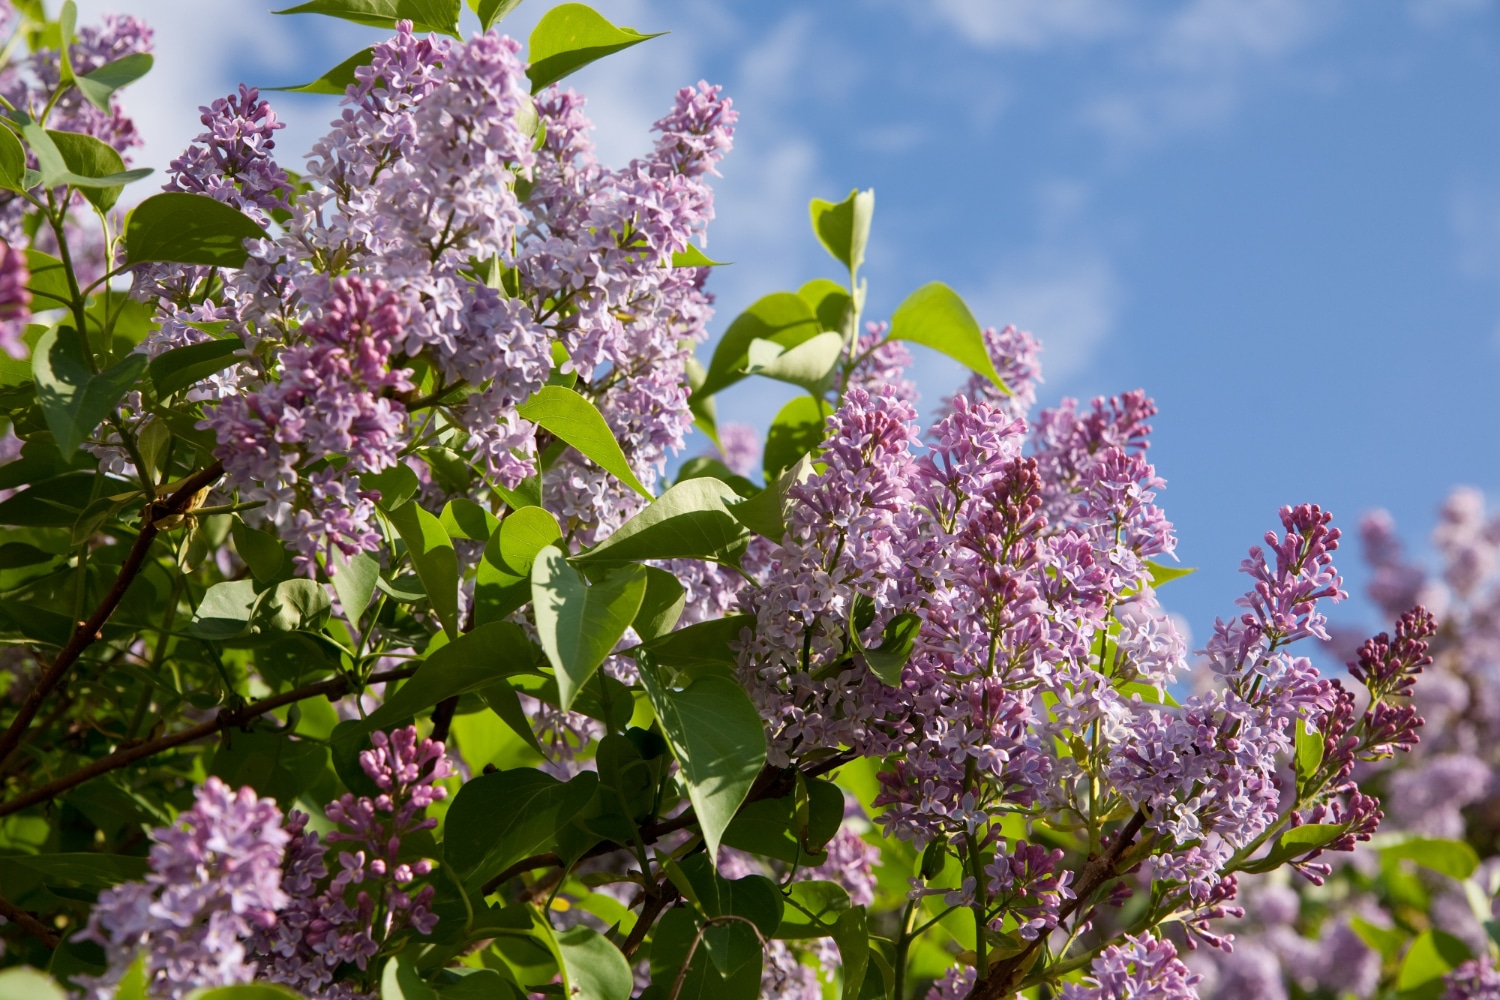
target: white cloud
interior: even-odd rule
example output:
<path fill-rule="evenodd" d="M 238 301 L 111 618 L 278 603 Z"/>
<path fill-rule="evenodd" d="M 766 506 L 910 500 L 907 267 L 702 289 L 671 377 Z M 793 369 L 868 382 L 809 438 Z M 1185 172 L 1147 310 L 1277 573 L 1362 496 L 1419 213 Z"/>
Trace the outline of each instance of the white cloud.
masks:
<path fill-rule="evenodd" d="M 1168 21 L 1158 40 L 1158 57 L 1163 63 L 1192 72 L 1219 75 L 1253 61 L 1277 58 L 1293 50 L 1313 36 L 1319 21 L 1317 10 L 1311 0 L 1194 0 Z"/>
<path fill-rule="evenodd" d="M 1042 49 L 1056 44 L 1094 40 L 1114 34 L 1126 25 L 1127 17 L 1124 5 L 1114 0 L 934 0 L 929 7 L 916 6 L 926 14 L 936 14 L 951 24 L 967 42 L 986 48 Z"/>

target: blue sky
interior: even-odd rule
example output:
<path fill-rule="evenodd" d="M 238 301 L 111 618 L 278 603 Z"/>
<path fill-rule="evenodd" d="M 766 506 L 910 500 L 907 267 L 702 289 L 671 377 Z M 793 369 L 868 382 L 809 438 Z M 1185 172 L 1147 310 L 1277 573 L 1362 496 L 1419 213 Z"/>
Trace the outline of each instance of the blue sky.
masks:
<path fill-rule="evenodd" d="M 954 285 L 986 325 L 1013 322 L 1035 332 L 1045 345 L 1042 403 L 1144 387 L 1160 404 L 1152 457 L 1169 484 L 1161 499 L 1180 532 L 1179 556 L 1200 571 L 1162 593 L 1201 639 L 1244 586 L 1235 569 L 1284 503 L 1319 501 L 1351 532 L 1362 509 L 1387 506 L 1415 544 L 1425 538 L 1434 508 L 1451 484 L 1468 483 L 1500 495 L 1496 386 L 1500 379 L 1500 5 L 1489 0 L 924 0 L 818 0 L 599 0 L 593 5 L 618 23 L 670 34 L 582 71 L 571 83 L 589 95 L 603 157 L 616 164 L 647 148 L 649 123 L 669 106 L 674 88 L 703 78 L 725 85 L 742 114 L 736 149 L 723 165 L 709 253 L 738 263 L 715 274 L 720 329 L 756 296 L 835 271 L 807 229 L 806 200 L 874 186 L 878 200 L 869 262 L 870 318 L 886 316 L 909 290 L 936 278 Z M 80 0 L 85 15 L 105 9 L 139 14 L 158 27 L 158 69 L 131 92 L 149 146 L 138 162 L 162 167 L 198 129 L 196 108 L 242 80 L 263 85 L 306 81 L 381 34 L 322 18 L 280 18 L 242 0 Z M 287 121 L 282 157 L 304 150 L 336 111 L 333 98 L 274 97 Z M 784 395 L 749 381 L 721 401 L 721 417 L 765 425 Z M 948 361 L 923 355 L 916 374 L 929 407 L 960 378 Z M 503 27 L 522 38 L 549 3 L 527 0 Z M 1354 604 L 1334 620 L 1374 625 L 1371 611 Z M 1354 590 L 1363 578 L 1353 544 L 1342 564 Z"/>

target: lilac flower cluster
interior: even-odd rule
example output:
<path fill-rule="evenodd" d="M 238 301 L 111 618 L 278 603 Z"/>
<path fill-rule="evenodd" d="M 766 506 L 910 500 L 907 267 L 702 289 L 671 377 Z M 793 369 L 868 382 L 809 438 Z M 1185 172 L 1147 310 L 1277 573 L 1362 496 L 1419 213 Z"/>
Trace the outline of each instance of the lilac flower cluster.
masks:
<path fill-rule="evenodd" d="M 22 249 L 0 240 L 0 349 L 15 358 L 25 357 L 28 350 L 21 339 L 30 317 L 31 293 L 27 287 L 30 277 L 26 256 Z"/>
<path fill-rule="evenodd" d="M 375 798 L 346 795 L 327 806 L 328 819 L 342 826 L 323 842 L 306 828 L 308 816 L 295 810 L 284 819 L 276 803 L 247 787 L 235 791 L 213 776 L 196 790 L 196 803 L 170 826 L 154 830 L 149 872 L 144 881 L 121 884 L 101 894 L 91 916 L 86 936 L 104 946 L 110 963 L 104 975 L 85 980 L 89 996 L 108 1000 L 138 954 L 144 954 L 149 995 L 177 999 L 200 987 L 270 980 L 321 996 L 348 997 L 363 995 L 355 986 L 334 980 L 344 962 L 364 971 L 386 945 L 395 946 L 407 928 L 426 935 L 435 927 L 431 884 L 413 891 L 414 882 L 433 871 L 430 860 L 406 858 L 402 840 L 437 823 L 422 814 L 447 791 L 438 783 L 454 772 L 439 743 L 419 738 L 413 726 L 390 733 L 372 734 L 373 748 L 360 754 L 361 767 L 381 791 Z M 329 878 L 328 849 L 337 844 L 338 871 Z"/>
<path fill-rule="evenodd" d="M 1176 950 L 1170 941 L 1126 934 L 1122 945 L 1109 945 L 1092 962 L 1090 975 L 1083 984 L 1064 984 L 1061 994 L 1062 1000 L 1197 1000 L 1196 986 L 1200 977 L 1192 972 L 1178 959 Z"/>

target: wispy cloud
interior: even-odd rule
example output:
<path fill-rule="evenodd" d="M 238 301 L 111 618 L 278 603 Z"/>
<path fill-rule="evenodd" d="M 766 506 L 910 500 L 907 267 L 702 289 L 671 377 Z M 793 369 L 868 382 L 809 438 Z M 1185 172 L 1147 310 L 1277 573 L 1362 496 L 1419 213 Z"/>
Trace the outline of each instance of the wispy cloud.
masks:
<path fill-rule="evenodd" d="M 973 306 L 985 325 L 1011 323 L 1040 335 L 1046 348 L 1042 360 L 1044 375 L 1054 386 L 1086 371 L 1115 329 L 1124 295 L 1122 285 L 1110 260 L 1098 251 L 1085 249 L 1041 248 L 1002 267 L 987 287 L 974 296 Z"/>
<path fill-rule="evenodd" d="M 1059 44 L 1095 40 L 1116 34 L 1130 22 L 1126 6 L 1114 0 L 934 0 L 929 7 L 917 6 L 924 16 L 934 14 L 951 24 L 967 42 L 986 48 L 1042 49 Z"/>

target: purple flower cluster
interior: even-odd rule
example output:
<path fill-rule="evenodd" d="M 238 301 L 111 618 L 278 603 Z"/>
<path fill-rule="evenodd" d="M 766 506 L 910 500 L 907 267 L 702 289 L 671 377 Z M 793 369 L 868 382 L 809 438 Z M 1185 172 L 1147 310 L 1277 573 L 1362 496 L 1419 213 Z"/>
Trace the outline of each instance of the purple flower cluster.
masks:
<path fill-rule="evenodd" d="M 1488 963 L 1477 960 L 1470 960 L 1461 964 L 1444 978 L 1445 989 L 1442 1000 L 1500 1000 L 1500 972 Z"/>
<path fill-rule="evenodd" d="M 30 275 L 25 253 L 19 247 L 0 241 L 0 349 L 15 358 L 24 358 L 28 351 L 21 338 L 30 318 L 31 293 L 27 287 Z"/>
<path fill-rule="evenodd" d="M 86 981 L 89 997 L 110 998 L 138 954 L 144 954 L 150 996 L 179 998 L 200 987 L 269 980 L 322 996 L 353 997 L 362 993 L 333 979 L 345 962 L 364 971 L 386 945 L 395 946 L 408 928 L 425 935 L 436 925 L 430 884 L 413 891 L 414 882 L 433 871 L 430 860 L 408 857 L 402 840 L 437 824 L 422 813 L 447 792 L 439 783 L 454 772 L 439 743 L 419 738 L 414 727 L 372 735 L 373 748 L 360 754 L 361 767 L 381 791 L 375 798 L 346 795 L 327 806 L 328 819 L 342 826 L 323 842 L 306 828 L 308 816 L 295 810 L 285 818 L 273 800 L 260 798 L 248 787 L 235 791 L 213 776 L 196 790 L 196 803 L 170 826 L 154 830 L 149 872 L 144 881 L 121 884 L 99 895 L 86 935 L 106 948 L 108 971 Z M 344 844 L 336 853 L 338 870 L 329 878 L 328 848 Z"/>
<path fill-rule="evenodd" d="M 147 984 L 153 996 L 177 998 L 196 988 L 250 982 L 257 968 L 245 942 L 277 925 L 278 913 L 288 904 L 279 866 L 291 835 L 281 826 L 282 815 L 272 800 L 259 798 L 249 787 L 234 791 L 212 776 L 196 791 L 196 803 L 170 826 L 154 830 L 149 873 L 144 881 L 122 884 L 101 893 L 90 919 L 86 935 L 104 947 L 112 963 L 105 974 L 86 983 L 91 996 L 109 998 L 138 953 L 145 955 Z"/>
<path fill-rule="evenodd" d="M 396 945 L 407 930 L 429 935 L 438 921 L 430 906 L 435 889 L 430 884 L 413 891 L 414 882 L 433 871 L 429 859 L 406 857 L 402 840 L 436 826 L 436 819 L 423 817 L 428 806 L 447 795 L 440 781 L 455 773 L 441 743 L 419 738 L 414 726 L 372 736 L 373 749 L 360 753 L 360 766 L 381 791 L 375 798 L 346 794 L 326 807 L 327 818 L 343 827 L 327 836 L 325 849 L 315 833 L 306 831 L 307 815 L 293 811 L 286 824 L 291 836 L 282 867 L 281 887 L 287 899 L 276 924 L 255 938 L 262 977 L 310 993 L 324 991 L 344 962 L 365 971 L 384 947 Z M 336 852 L 337 869 L 330 874 L 327 859 L 329 848 Z"/>
<path fill-rule="evenodd" d="M 1092 961 L 1090 973 L 1084 984 L 1064 984 L 1061 994 L 1062 1000 L 1197 1000 L 1196 986 L 1200 977 L 1192 972 L 1178 959 L 1176 950 L 1170 941 L 1126 935 L 1122 945 L 1109 945 Z"/>

